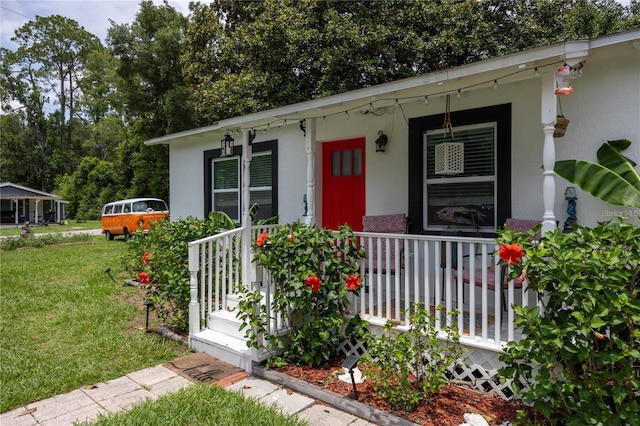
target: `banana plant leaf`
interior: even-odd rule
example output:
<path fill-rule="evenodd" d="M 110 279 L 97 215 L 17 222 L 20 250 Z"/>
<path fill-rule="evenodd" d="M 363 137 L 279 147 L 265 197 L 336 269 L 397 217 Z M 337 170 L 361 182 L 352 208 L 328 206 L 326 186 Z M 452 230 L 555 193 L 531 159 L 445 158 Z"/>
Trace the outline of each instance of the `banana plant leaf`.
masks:
<path fill-rule="evenodd" d="M 633 183 L 626 179 L 620 174 L 600 164 L 582 160 L 564 160 L 556 162 L 554 170 L 558 175 L 575 184 L 585 191 L 606 202 L 612 204 L 633 207 L 640 207 L 640 179 L 637 172 L 629 163 L 625 161 L 628 167 L 621 165 L 615 166 L 616 169 L 622 172 L 624 176 L 629 176 Z"/>
<path fill-rule="evenodd" d="M 236 228 L 236 223 L 225 213 L 221 211 L 212 211 L 209 215 L 210 219 L 215 221 L 222 229 L 231 230 Z"/>
<path fill-rule="evenodd" d="M 624 156 L 620 152 L 628 147 L 631 142 L 627 140 L 620 140 L 616 141 L 610 141 L 605 144 L 603 144 L 597 152 L 598 163 L 603 166 L 611 170 L 629 182 L 633 186 L 636 188 L 640 188 L 640 176 L 635 169 L 635 162 Z"/>

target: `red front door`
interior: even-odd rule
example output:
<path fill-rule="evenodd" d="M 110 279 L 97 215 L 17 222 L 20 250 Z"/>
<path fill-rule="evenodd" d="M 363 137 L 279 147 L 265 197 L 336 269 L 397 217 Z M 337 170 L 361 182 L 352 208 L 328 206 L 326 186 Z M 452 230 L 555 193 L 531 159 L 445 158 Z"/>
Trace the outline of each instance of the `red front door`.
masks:
<path fill-rule="evenodd" d="M 323 165 L 322 222 L 324 228 L 337 229 L 339 225 L 348 224 L 356 231 L 362 231 L 362 218 L 365 213 L 365 167 L 364 156 L 365 138 L 358 138 L 332 142 L 322 144 Z"/>

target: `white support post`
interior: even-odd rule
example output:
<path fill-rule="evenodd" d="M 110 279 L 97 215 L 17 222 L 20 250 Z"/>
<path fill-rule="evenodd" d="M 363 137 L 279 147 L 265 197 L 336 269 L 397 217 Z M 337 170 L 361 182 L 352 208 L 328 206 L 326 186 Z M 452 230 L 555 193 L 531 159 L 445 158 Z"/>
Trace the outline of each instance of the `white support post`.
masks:
<path fill-rule="evenodd" d="M 250 130 L 242 130 L 242 144 L 243 148 L 242 153 L 242 204 L 243 208 L 242 221 L 243 232 L 242 235 L 242 284 L 245 288 L 250 288 L 251 281 L 255 279 L 255 266 L 251 261 L 252 229 L 251 217 L 249 212 L 250 206 L 250 164 L 252 156 L 252 147 L 249 141 L 250 137 Z"/>
<path fill-rule="evenodd" d="M 541 79 L 541 118 L 544 134 L 543 157 L 543 200 L 544 210 L 541 233 L 543 235 L 547 232 L 556 228 L 556 220 L 554 212 L 555 194 L 556 190 L 554 166 L 555 166 L 555 145 L 553 137 L 554 127 L 556 121 L 557 111 L 555 89 L 555 75 L 552 73 L 545 73 Z"/>
<path fill-rule="evenodd" d="M 190 274 L 190 300 L 188 313 L 189 317 L 189 334 L 192 335 L 200 332 L 200 305 L 198 299 L 198 280 L 199 258 L 199 245 L 193 245 L 190 243 L 188 247 L 188 251 L 189 255 L 188 262 Z"/>
<path fill-rule="evenodd" d="M 41 199 L 36 199 L 35 202 L 35 210 L 34 215 L 35 215 L 34 219 L 34 223 L 37 224 L 38 222 L 38 213 L 39 209 L 38 208 L 40 200 Z"/>
<path fill-rule="evenodd" d="M 19 221 L 19 200 L 17 199 L 12 200 L 15 202 L 15 208 L 14 219 L 15 225 L 18 225 Z"/>
<path fill-rule="evenodd" d="M 315 180 L 316 142 L 316 119 L 306 119 L 305 151 L 307 159 L 307 178 L 306 189 L 307 211 L 307 215 L 305 218 L 305 223 L 309 225 L 316 225 L 315 208 L 316 193 Z"/>

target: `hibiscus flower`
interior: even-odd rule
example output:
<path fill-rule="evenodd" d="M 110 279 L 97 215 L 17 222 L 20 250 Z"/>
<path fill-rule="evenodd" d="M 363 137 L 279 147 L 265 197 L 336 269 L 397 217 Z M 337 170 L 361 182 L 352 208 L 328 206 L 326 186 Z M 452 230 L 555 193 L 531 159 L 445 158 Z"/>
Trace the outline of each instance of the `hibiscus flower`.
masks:
<path fill-rule="evenodd" d="M 352 273 L 346 278 L 346 288 L 351 291 L 354 291 L 359 289 L 361 282 L 359 276 L 356 275 Z"/>
<path fill-rule="evenodd" d="M 499 249 L 499 255 L 501 259 L 511 265 L 516 264 L 520 258 L 524 257 L 524 251 L 522 245 L 516 243 L 513 244 L 502 244 Z"/>
<path fill-rule="evenodd" d="M 266 232 L 262 232 L 258 237 L 256 241 L 256 245 L 259 247 L 262 247 L 266 242 L 266 240 L 269 234 Z"/>
<path fill-rule="evenodd" d="M 138 281 L 142 284 L 148 284 L 149 282 L 149 277 L 147 272 L 140 272 L 138 275 Z"/>
<path fill-rule="evenodd" d="M 315 274 L 311 274 L 308 278 L 304 280 L 304 283 L 310 287 L 313 292 L 316 292 L 319 288 L 322 283 L 322 282 Z"/>
<path fill-rule="evenodd" d="M 150 264 L 152 261 L 152 254 L 148 252 L 145 252 L 142 257 L 142 262 L 145 264 Z"/>

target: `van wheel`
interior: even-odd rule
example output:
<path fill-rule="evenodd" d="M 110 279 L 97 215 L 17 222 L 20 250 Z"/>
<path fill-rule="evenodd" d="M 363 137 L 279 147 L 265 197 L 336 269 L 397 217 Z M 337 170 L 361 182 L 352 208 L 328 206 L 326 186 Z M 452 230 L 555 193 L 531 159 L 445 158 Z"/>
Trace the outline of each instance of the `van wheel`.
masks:
<path fill-rule="evenodd" d="M 125 228 L 124 231 L 124 237 L 125 241 L 129 241 L 131 237 L 131 235 L 128 230 L 128 229 Z"/>
<path fill-rule="evenodd" d="M 114 239 L 114 238 L 113 234 L 109 231 L 105 231 L 105 236 L 106 240 L 110 241 Z"/>

